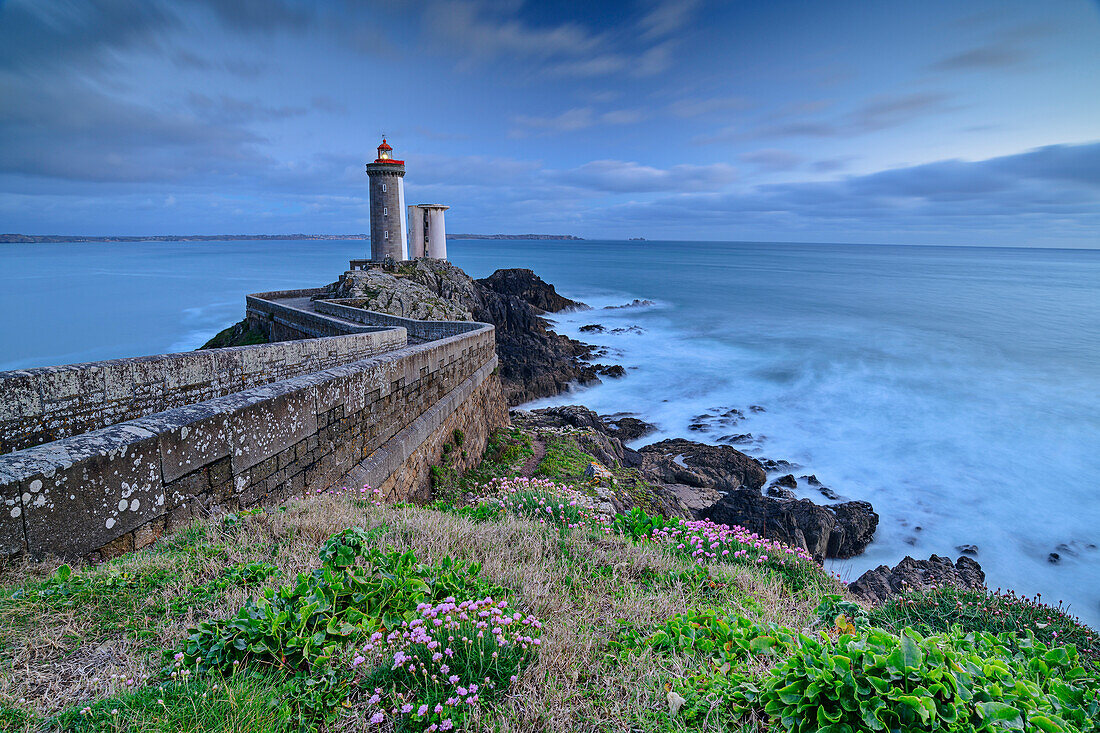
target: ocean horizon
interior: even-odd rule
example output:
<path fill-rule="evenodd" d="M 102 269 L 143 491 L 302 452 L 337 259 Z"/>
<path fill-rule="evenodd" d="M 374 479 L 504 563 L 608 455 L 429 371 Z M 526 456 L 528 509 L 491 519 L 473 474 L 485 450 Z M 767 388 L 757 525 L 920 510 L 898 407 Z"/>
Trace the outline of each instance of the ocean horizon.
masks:
<path fill-rule="evenodd" d="M 1100 620 L 1100 505 L 1096 483 L 1100 466 L 1100 250 L 966 246 L 590 240 L 451 240 L 450 259 L 476 278 L 507 267 L 529 267 L 567 297 L 586 302 L 593 310 L 552 315 L 557 331 L 608 350 L 602 362 L 623 364 L 628 376 L 531 404 L 584 404 L 602 413 L 630 412 L 660 427 L 641 443 L 672 436 L 728 443 L 756 457 L 794 462 L 796 476 L 813 475 L 843 499 L 869 500 L 882 517 L 875 540 L 862 556 L 827 564 L 848 581 L 877 564 L 894 564 L 904 556 L 959 555 L 961 546 L 975 545 L 989 585 L 1070 604 L 1070 611 L 1095 626 Z M 243 317 L 245 293 L 321 285 L 336 280 L 351 259 L 365 256 L 363 240 L 14 244 L 2 246 L 0 370 L 190 350 Z M 734 408 L 746 414 L 736 425 L 723 425 L 710 417 Z M 800 480 L 797 495 L 829 503 L 819 490 Z M 653 301 L 649 306 L 615 309 L 636 299 Z"/>

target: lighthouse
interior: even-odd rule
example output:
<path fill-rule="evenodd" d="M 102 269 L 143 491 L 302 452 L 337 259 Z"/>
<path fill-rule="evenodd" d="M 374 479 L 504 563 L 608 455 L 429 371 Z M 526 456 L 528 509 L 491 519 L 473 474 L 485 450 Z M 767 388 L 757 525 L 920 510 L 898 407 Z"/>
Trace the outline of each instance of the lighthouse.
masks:
<path fill-rule="evenodd" d="M 391 147 L 384 138 L 378 147 L 376 161 L 366 164 L 366 172 L 369 178 L 371 261 L 381 261 L 389 258 L 395 261 L 408 260 L 407 225 L 403 178 L 405 174 L 404 160 L 394 160 Z"/>

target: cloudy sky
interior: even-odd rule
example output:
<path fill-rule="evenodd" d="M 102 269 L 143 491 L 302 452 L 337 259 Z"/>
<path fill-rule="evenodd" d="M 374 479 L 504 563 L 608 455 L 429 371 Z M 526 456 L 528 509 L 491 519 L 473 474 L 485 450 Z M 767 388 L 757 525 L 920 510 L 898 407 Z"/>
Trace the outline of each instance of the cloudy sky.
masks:
<path fill-rule="evenodd" d="M 451 232 L 560 233 L 606 238 L 1100 246 L 1100 5 L 1094 0 L 804 1 L 630 0 L 626 2 L 489 0 L 360 1 L 230 0 L 0 0 L 0 232 L 100 234 L 366 232 L 368 211 L 364 167 L 384 131 L 407 166 L 407 199 L 448 203 Z"/>

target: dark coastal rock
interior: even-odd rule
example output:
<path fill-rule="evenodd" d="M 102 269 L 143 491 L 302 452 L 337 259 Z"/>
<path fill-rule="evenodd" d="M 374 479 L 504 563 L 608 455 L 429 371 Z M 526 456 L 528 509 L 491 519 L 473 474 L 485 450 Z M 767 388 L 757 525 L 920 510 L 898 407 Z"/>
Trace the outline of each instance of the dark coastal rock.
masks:
<path fill-rule="evenodd" d="M 656 431 L 656 426 L 632 416 L 603 416 L 601 419 L 611 434 L 623 441 L 627 442 L 638 439 Z"/>
<path fill-rule="evenodd" d="M 892 568 L 884 565 L 866 572 L 848 586 L 848 590 L 854 595 L 873 604 L 878 604 L 905 592 L 926 590 L 936 587 L 952 586 L 970 590 L 985 590 L 985 575 L 980 565 L 973 559 L 963 556 L 954 563 L 947 557 L 933 555 L 927 560 L 917 560 L 908 556 Z"/>
<path fill-rule="evenodd" d="M 605 306 L 604 309 L 619 309 L 652 306 L 656 304 L 650 300 L 635 299 L 631 302 L 626 304 L 614 306 Z"/>
<path fill-rule="evenodd" d="M 555 428 L 570 427 L 594 431 L 625 442 L 634 440 L 656 431 L 656 426 L 635 417 L 621 414 L 599 416 L 595 411 L 580 405 L 566 405 L 530 410 L 511 410 L 513 423 L 520 427 L 531 428 Z"/>
<path fill-rule="evenodd" d="M 836 523 L 830 536 L 826 553 L 827 557 L 846 559 L 860 555 L 872 540 L 880 519 L 868 501 L 850 501 L 825 507 L 832 510 L 836 518 Z"/>
<path fill-rule="evenodd" d="M 817 487 L 822 485 L 821 483 L 813 473 L 809 475 L 804 475 L 800 477 L 801 480 L 805 480 L 810 486 Z"/>
<path fill-rule="evenodd" d="M 791 489 L 797 489 L 797 481 L 793 475 L 794 474 L 787 474 L 774 480 L 773 484 Z"/>
<path fill-rule="evenodd" d="M 725 491 L 746 487 L 759 490 L 766 481 L 766 474 L 760 463 L 753 458 L 729 446 L 722 445 L 714 446 L 679 438 L 665 440 L 640 448 L 644 460 L 643 472 L 662 476 L 661 483 L 684 483 L 689 485 L 706 486 Z"/>
<path fill-rule="evenodd" d="M 587 305 L 564 297 L 557 293 L 554 286 L 545 282 L 530 269 L 515 268 L 498 270 L 488 277 L 474 281 L 483 287 L 502 295 L 513 296 L 529 304 L 543 312 L 558 312 L 566 310 L 579 310 L 588 309 Z"/>
<path fill-rule="evenodd" d="M 763 406 L 755 405 L 750 405 L 749 409 L 755 413 L 762 413 L 767 411 Z"/>
<path fill-rule="evenodd" d="M 769 471 L 787 470 L 788 471 L 799 468 L 801 467 L 796 464 L 785 460 L 775 460 L 767 458 L 762 458 L 758 461 Z"/>
<path fill-rule="evenodd" d="M 979 549 L 977 545 L 971 544 L 963 544 L 955 547 L 956 551 L 964 555 L 977 556 Z"/>
<path fill-rule="evenodd" d="M 599 324 L 588 324 L 581 327 L 579 332 L 590 333 L 598 333 L 606 331 L 605 327 Z"/>
<path fill-rule="evenodd" d="M 721 436 L 718 440 L 719 442 L 734 445 L 745 444 L 754 442 L 754 436 L 750 433 L 746 434 L 732 434 Z"/>
<path fill-rule="evenodd" d="M 878 517 L 867 502 L 851 502 L 847 505 L 824 507 L 805 499 L 782 499 L 764 496 L 753 490 L 739 489 L 728 494 L 712 506 L 702 512 L 702 516 L 718 523 L 743 526 L 763 536 L 806 549 L 818 561 L 828 557 L 847 558 L 861 553 L 872 538 L 878 522 Z"/>
<path fill-rule="evenodd" d="M 766 489 L 765 494 L 770 497 L 785 500 L 792 500 L 797 498 L 795 493 L 789 489 L 772 484 Z"/>
<path fill-rule="evenodd" d="M 597 364 L 596 367 L 598 374 L 612 378 L 620 378 L 626 375 L 625 369 L 620 365 L 607 365 Z"/>

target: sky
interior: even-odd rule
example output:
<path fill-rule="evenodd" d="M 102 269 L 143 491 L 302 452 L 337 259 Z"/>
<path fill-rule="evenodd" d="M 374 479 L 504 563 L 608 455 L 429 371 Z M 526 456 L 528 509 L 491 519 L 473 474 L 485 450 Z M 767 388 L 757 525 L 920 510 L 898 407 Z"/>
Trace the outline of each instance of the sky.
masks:
<path fill-rule="evenodd" d="M 369 231 L 366 163 L 384 133 L 406 166 L 406 201 L 448 203 L 448 232 L 571 234 L 588 238 L 847 242 L 1100 247 L 1100 4 L 1095 0 L 844 0 L 541 2 L 517 0 L 323 1 L 270 0 L 0 0 L 0 232 L 107 235 L 255 233 L 360 233 Z"/>

